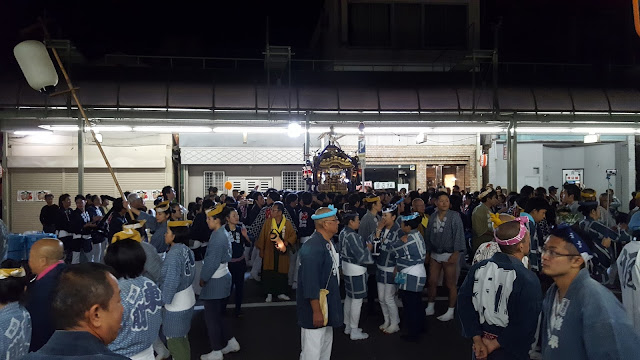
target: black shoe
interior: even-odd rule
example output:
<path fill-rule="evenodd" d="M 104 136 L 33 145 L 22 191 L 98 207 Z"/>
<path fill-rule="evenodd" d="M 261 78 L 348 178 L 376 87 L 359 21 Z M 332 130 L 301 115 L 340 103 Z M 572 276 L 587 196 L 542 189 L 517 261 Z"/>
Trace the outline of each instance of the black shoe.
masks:
<path fill-rule="evenodd" d="M 240 318 L 244 316 L 244 314 L 242 310 L 241 309 L 239 310 L 235 310 L 234 314 L 236 318 Z"/>

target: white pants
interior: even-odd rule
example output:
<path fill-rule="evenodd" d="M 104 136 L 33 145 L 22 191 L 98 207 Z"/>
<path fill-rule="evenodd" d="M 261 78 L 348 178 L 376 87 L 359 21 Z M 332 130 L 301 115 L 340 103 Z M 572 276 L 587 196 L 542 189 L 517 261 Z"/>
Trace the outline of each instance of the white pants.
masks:
<path fill-rule="evenodd" d="M 86 253 L 87 258 L 88 262 L 90 262 L 101 263 L 104 256 L 104 252 L 106 249 L 105 241 L 100 243 L 93 243 L 92 246 L 92 250 L 88 253 Z"/>
<path fill-rule="evenodd" d="M 394 284 L 385 284 L 378 282 L 377 284 L 378 296 L 381 307 L 386 324 L 388 320 L 390 325 L 398 325 L 400 321 L 399 318 L 398 307 L 395 301 L 396 285 Z"/>
<path fill-rule="evenodd" d="M 344 322 L 347 329 L 357 329 L 360 317 L 361 311 L 361 307 L 364 299 L 353 299 L 347 296 L 344 302 Z"/>
<path fill-rule="evenodd" d="M 160 355 L 162 355 L 169 356 L 170 352 L 169 351 L 160 338 L 158 337 L 154 342 L 152 348 L 153 346 L 153 351 L 154 351 Z"/>
<path fill-rule="evenodd" d="M 203 264 L 202 260 L 198 261 L 195 261 L 195 275 L 194 280 L 192 284 L 194 292 L 196 295 L 200 295 L 201 290 L 200 281 L 200 277 Z"/>
<path fill-rule="evenodd" d="M 301 328 L 301 349 L 300 360 L 329 360 L 331 356 L 333 337 L 333 327 L 321 327 L 323 328 L 311 329 Z"/>
<path fill-rule="evenodd" d="M 260 279 L 260 275 L 262 266 L 262 259 L 259 254 L 259 249 L 255 248 L 253 249 L 252 258 L 252 268 L 250 273 L 252 278 L 256 280 Z"/>
<path fill-rule="evenodd" d="M 139 353 L 130 357 L 131 360 L 155 360 L 153 346 L 150 346 L 150 347 Z"/>
<path fill-rule="evenodd" d="M 106 249 L 108 248 L 110 240 L 109 239 L 105 239 L 104 241 L 100 243 L 100 247 L 101 251 L 99 255 L 99 263 L 104 263 L 104 258 L 106 253 Z"/>
<path fill-rule="evenodd" d="M 81 260 L 81 252 L 77 252 L 73 251 L 72 254 L 72 260 L 71 264 L 79 264 Z"/>

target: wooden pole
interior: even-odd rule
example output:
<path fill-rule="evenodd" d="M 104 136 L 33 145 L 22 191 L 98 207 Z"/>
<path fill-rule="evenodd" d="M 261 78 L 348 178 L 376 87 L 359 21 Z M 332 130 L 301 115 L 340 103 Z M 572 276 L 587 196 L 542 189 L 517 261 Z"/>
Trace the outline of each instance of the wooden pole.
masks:
<path fill-rule="evenodd" d="M 78 97 L 75 86 L 73 86 L 69 76 L 55 48 L 51 48 L 54 56 L 62 72 L 68 86 L 70 92 L 85 122 L 85 126 L 89 129 L 92 136 L 102 156 L 111 175 L 119 193 L 123 200 L 126 201 L 124 194 L 117 179 L 113 170 L 99 141 L 98 140 L 94 131 L 92 128 L 87 115 Z M 128 210 L 130 216 L 132 220 L 135 219 L 132 212 L 130 208 Z"/>

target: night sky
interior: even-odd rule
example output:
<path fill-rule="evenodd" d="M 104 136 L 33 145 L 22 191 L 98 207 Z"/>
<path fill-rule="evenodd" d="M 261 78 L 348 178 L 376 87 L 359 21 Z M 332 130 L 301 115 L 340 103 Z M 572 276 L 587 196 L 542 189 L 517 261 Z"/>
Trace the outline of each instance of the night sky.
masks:
<path fill-rule="evenodd" d="M 12 47 L 21 40 L 40 37 L 38 32 L 28 28 L 35 23 L 38 16 L 45 14 L 53 37 L 71 39 L 88 59 L 98 59 L 106 53 L 157 55 L 261 57 L 265 42 L 266 17 L 270 18 L 271 43 L 278 45 L 291 45 L 299 57 L 305 57 L 322 11 L 324 0 L 199 1 L 185 0 L 172 2 L 125 0 L 96 1 L 78 0 L 4 0 L 0 6 L 1 62 L 12 61 Z M 500 39 L 501 61 L 634 64 L 639 61 L 640 40 L 634 32 L 631 0 L 482 0 L 482 44 L 485 49 L 493 47 L 492 25 L 502 18 L 502 30 Z"/>

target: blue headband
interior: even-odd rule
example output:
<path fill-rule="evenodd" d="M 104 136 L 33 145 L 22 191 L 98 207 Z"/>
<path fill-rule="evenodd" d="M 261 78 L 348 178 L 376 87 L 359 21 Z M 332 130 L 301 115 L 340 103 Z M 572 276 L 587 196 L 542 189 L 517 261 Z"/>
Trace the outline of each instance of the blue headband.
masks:
<path fill-rule="evenodd" d="M 389 213 L 397 210 L 397 205 L 393 204 L 386 207 L 382 210 L 382 213 Z"/>
<path fill-rule="evenodd" d="M 556 228 L 561 231 L 565 233 L 571 242 L 576 248 L 585 262 L 589 261 L 593 256 L 588 246 L 580 236 L 572 229 L 570 225 L 564 223 L 557 226 Z"/>
<path fill-rule="evenodd" d="M 328 205 L 328 207 L 331 211 L 321 214 L 315 214 L 311 216 L 312 220 L 317 220 L 327 218 L 333 216 L 335 216 L 337 213 L 337 209 L 332 205 Z"/>
<path fill-rule="evenodd" d="M 420 216 L 418 212 L 415 212 L 411 214 L 406 216 L 401 216 L 402 221 L 408 221 L 413 220 L 419 217 Z"/>

